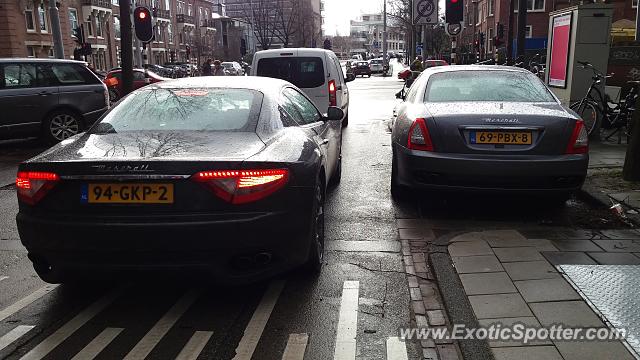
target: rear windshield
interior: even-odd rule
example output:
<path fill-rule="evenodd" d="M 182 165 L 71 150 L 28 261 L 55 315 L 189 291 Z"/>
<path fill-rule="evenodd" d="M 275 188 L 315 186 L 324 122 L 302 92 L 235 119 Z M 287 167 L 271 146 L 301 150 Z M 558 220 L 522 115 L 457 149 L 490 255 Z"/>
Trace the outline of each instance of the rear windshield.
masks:
<path fill-rule="evenodd" d="M 200 88 L 179 89 L 151 88 L 134 92 L 115 107 L 92 129 L 92 133 L 109 133 L 126 131 L 161 130 L 173 131 L 177 130 L 196 131 L 227 131 L 254 132 L 259 115 L 263 97 L 262 93 L 252 90 L 242 89 Z"/>
<path fill-rule="evenodd" d="M 540 80 L 532 74 L 512 71 L 493 71 L 458 71 L 437 73 L 430 76 L 428 82 L 425 96 L 426 102 L 457 102 L 480 101 L 525 102 L 556 102 L 548 90 Z"/>
<path fill-rule="evenodd" d="M 323 86 L 325 82 L 325 74 L 322 59 L 318 57 L 283 57 L 279 58 L 264 58 L 259 60 L 257 70 L 257 76 L 276 78 L 288 81 L 300 88 L 313 88 Z"/>

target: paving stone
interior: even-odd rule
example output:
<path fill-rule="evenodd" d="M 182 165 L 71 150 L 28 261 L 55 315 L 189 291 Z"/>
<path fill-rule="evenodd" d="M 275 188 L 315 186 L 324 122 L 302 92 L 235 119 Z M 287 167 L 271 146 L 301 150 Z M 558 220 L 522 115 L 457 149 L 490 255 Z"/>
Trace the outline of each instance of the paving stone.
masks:
<path fill-rule="evenodd" d="M 474 241 L 472 242 L 457 242 L 450 245 L 448 247 L 449 252 L 451 256 L 464 256 L 487 255 L 492 255 L 493 253 L 491 249 L 488 244 L 484 241 Z"/>
<path fill-rule="evenodd" d="M 637 231 L 630 229 L 620 229 L 616 230 L 602 230 L 599 232 L 607 238 L 612 239 L 625 239 L 634 240 L 632 239 L 640 240 L 640 235 Z"/>
<path fill-rule="evenodd" d="M 410 297 L 412 301 L 422 300 L 422 295 L 420 289 L 421 288 L 410 288 Z"/>
<path fill-rule="evenodd" d="M 443 345 L 438 345 L 437 348 L 440 360 L 457 360 L 461 358 L 458 353 L 456 346 L 452 344 L 445 344 Z"/>
<path fill-rule="evenodd" d="M 424 340 L 420 340 L 420 343 L 423 348 L 435 348 L 435 342 L 431 339 L 422 339 Z"/>
<path fill-rule="evenodd" d="M 488 329 L 491 325 L 498 326 L 498 325 L 502 328 L 511 328 L 516 324 L 523 324 L 528 327 L 537 328 L 542 327 L 535 317 L 529 317 L 505 318 L 485 319 L 479 320 L 479 325 Z M 494 340 L 490 340 L 488 344 L 492 347 L 506 347 L 521 346 L 544 345 L 554 345 L 550 340 L 539 340 L 528 342 L 524 345 L 523 340 L 512 340 L 506 341 Z"/>
<path fill-rule="evenodd" d="M 478 319 L 493 318 L 520 317 L 528 317 L 533 315 L 523 298 L 517 293 L 512 294 L 477 295 L 469 296 L 469 300 Z"/>
<path fill-rule="evenodd" d="M 594 252 L 590 252 L 587 254 L 600 264 L 605 265 L 640 265 L 640 259 L 632 254 L 628 253 Z"/>
<path fill-rule="evenodd" d="M 452 344 L 454 340 L 446 338 L 441 338 L 443 339 L 435 339 L 435 341 L 436 345 L 443 344 Z M 446 329 L 446 327 L 444 326 L 433 326 L 430 328 L 435 329 L 433 330 L 437 332 L 444 331 L 446 330 L 438 330 L 441 329 Z"/>
<path fill-rule="evenodd" d="M 589 342 L 585 341 L 582 342 L 573 341 L 569 342 L 555 342 L 556 347 L 565 360 L 594 360 L 613 359 L 617 360 L 634 359 L 634 357 L 629 353 L 621 342 L 617 341 L 608 341 L 604 342 L 600 341 Z"/>
<path fill-rule="evenodd" d="M 523 347 L 510 347 L 492 348 L 493 355 L 495 360 L 563 360 L 563 358 L 554 346 L 527 346 Z"/>
<path fill-rule="evenodd" d="M 596 262 L 583 252 L 544 252 L 540 253 L 553 265 L 571 264 L 596 265 Z"/>
<path fill-rule="evenodd" d="M 534 247 L 510 247 L 508 248 L 495 248 L 494 252 L 499 260 L 502 262 L 531 261 L 544 260 L 540 254 L 539 250 Z"/>
<path fill-rule="evenodd" d="M 412 305 L 414 313 L 417 315 L 425 315 L 426 313 L 426 309 L 425 309 L 423 301 L 419 300 L 417 301 L 412 301 Z"/>
<path fill-rule="evenodd" d="M 438 360 L 438 357 L 437 352 L 435 348 L 424 348 L 422 349 L 423 353 L 423 356 L 424 360 Z"/>
<path fill-rule="evenodd" d="M 506 263 L 502 264 L 505 270 L 512 280 L 524 280 L 543 279 L 560 277 L 560 275 L 546 260 L 540 260 L 542 261 L 516 262 Z"/>
<path fill-rule="evenodd" d="M 413 254 L 412 257 L 414 262 L 425 263 L 426 263 L 425 255 L 422 253 L 416 253 L 418 254 Z"/>
<path fill-rule="evenodd" d="M 608 252 L 640 252 L 640 241 L 628 240 L 595 240 L 596 244 Z"/>
<path fill-rule="evenodd" d="M 589 240 L 553 240 L 552 242 L 558 250 L 563 251 L 584 251 L 582 252 L 591 251 L 602 251 L 602 249 L 596 245 L 596 244 Z"/>
<path fill-rule="evenodd" d="M 563 324 L 564 327 L 604 327 L 603 323 L 584 301 L 560 301 L 556 302 L 534 303 L 528 304 L 538 320 L 543 326 L 548 327 L 554 324 Z"/>
<path fill-rule="evenodd" d="M 416 274 L 423 273 L 427 273 L 428 270 L 427 267 L 426 263 L 422 262 L 418 263 L 413 264 L 416 271 Z"/>
<path fill-rule="evenodd" d="M 480 241 L 484 240 L 481 232 L 469 232 L 459 235 L 458 235 L 450 240 L 450 243 L 457 242 L 479 241 Z"/>
<path fill-rule="evenodd" d="M 410 288 L 417 288 L 419 287 L 417 279 L 415 276 L 408 276 L 408 283 Z"/>
<path fill-rule="evenodd" d="M 498 272 L 496 273 L 484 273 L 460 274 L 460 278 L 467 295 L 495 294 L 504 293 L 512 293 L 517 291 L 507 273 L 503 272 Z"/>
<path fill-rule="evenodd" d="M 416 315 L 416 324 L 418 328 L 428 328 L 429 326 L 426 316 L 422 315 Z"/>
<path fill-rule="evenodd" d="M 573 288 L 562 278 L 558 278 L 556 279 L 547 279 L 533 280 L 515 281 L 514 283 L 527 303 L 549 301 L 572 300 L 582 299 Z"/>
<path fill-rule="evenodd" d="M 446 324 L 446 321 L 445 316 L 442 310 L 429 310 L 431 311 L 427 311 L 427 315 L 429 322 L 430 326 L 441 326 Z"/>
<path fill-rule="evenodd" d="M 399 228 L 399 239 L 410 240 L 423 239 L 427 238 L 432 239 L 434 238 L 433 232 L 428 229 L 414 228 L 405 229 Z"/>
<path fill-rule="evenodd" d="M 467 273 L 496 272 L 503 271 L 503 268 L 499 261 L 495 255 L 481 255 L 475 256 L 452 257 L 453 262 L 456 270 L 459 274 Z"/>

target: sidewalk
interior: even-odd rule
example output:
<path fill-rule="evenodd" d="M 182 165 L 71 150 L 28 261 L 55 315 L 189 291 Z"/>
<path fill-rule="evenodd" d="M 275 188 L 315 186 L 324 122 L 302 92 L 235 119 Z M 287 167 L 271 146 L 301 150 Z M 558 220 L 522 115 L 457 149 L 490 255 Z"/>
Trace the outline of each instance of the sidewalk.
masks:
<path fill-rule="evenodd" d="M 626 145 L 620 145 L 613 143 L 592 143 L 590 150 L 590 162 L 588 176 L 583 189 L 583 193 L 603 204 L 609 207 L 616 203 L 620 203 L 625 206 L 626 213 L 636 224 L 640 223 L 640 186 L 640 182 L 627 182 L 622 179 L 622 171 L 626 154 Z"/>

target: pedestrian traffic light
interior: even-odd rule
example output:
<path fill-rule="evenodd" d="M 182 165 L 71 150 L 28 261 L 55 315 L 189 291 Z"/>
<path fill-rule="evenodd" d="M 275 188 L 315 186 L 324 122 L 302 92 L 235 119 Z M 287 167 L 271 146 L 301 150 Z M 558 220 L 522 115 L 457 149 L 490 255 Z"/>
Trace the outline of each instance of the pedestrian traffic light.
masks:
<path fill-rule="evenodd" d="M 331 40 L 327 39 L 325 39 L 323 44 L 323 48 L 329 50 L 333 49 L 332 48 L 332 45 Z"/>
<path fill-rule="evenodd" d="M 455 24 L 463 22 L 464 15 L 464 11 L 463 0 L 445 0 L 445 19 L 446 23 L 451 24 Z"/>
<path fill-rule="evenodd" d="M 154 32 L 153 28 L 151 12 L 148 8 L 141 6 L 137 6 L 134 11 L 134 24 L 136 37 L 141 41 L 146 43 L 152 41 L 154 36 Z"/>

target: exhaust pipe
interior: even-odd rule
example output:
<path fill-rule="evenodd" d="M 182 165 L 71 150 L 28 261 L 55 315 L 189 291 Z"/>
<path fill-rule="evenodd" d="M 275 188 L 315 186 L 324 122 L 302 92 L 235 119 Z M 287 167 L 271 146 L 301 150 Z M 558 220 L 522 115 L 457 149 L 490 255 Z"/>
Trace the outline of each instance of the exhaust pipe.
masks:
<path fill-rule="evenodd" d="M 262 266 L 266 266 L 270 263 L 272 259 L 272 255 L 269 253 L 263 252 L 255 255 L 253 259 L 256 265 Z"/>

